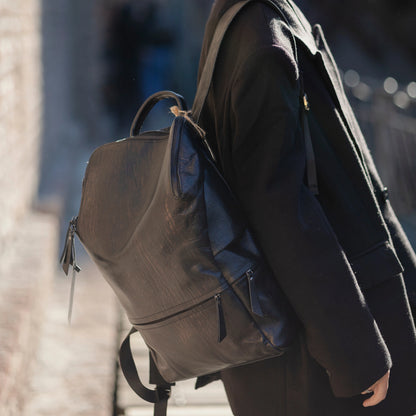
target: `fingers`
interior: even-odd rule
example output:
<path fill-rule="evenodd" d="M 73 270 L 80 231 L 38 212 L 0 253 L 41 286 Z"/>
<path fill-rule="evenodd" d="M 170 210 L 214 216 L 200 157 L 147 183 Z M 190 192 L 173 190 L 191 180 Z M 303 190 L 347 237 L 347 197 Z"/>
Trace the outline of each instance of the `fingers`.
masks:
<path fill-rule="evenodd" d="M 381 401 L 385 399 L 387 393 L 387 389 L 386 388 L 383 392 L 381 389 L 375 389 L 375 390 L 372 396 L 368 399 L 363 402 L 363 406 L 366 407 L 374 406 L 381 402 Z"/>
<path fill-rule="evenodd" d="M 374 406 L 384 400 L 387 394 L 389 383 L 389 378 L 390 370 L 386 374 L 367 390 L 361 394 L 365 394 L 373 392 L 372 396 L 364 401 L 362 406 L 367 407 Z"/>

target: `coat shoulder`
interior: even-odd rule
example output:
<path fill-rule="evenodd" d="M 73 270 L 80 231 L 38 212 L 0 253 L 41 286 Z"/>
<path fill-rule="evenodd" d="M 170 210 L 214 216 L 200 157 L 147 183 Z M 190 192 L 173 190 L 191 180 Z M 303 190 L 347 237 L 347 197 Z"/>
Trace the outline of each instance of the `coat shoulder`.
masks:
<path fill-rule="evenodd" d="M 285 58 L 292 62 L 293 67 L 297 67 L 296 56 L 296 41 L 290 29 L 284 19 L 274 10 L 269 6 L 260 2 L 254 2 L 245 7 L 238 15 L 232 23 L 225 37 L 224 42 L 221 48 L 224 53 L 219 54 L 230 58 L 235 65 L 241 64 L 251 56 L 255 55 L 259 50 L 271 47 L 276 51 L 281 51 L 282 58 Z M 214 7 L 208 20 L 204 43 L 206 52 L 210 43 L 224 7 L 223 2 L 218 2 Z M 204 61 L 205 57 L 201 56 Z"/>

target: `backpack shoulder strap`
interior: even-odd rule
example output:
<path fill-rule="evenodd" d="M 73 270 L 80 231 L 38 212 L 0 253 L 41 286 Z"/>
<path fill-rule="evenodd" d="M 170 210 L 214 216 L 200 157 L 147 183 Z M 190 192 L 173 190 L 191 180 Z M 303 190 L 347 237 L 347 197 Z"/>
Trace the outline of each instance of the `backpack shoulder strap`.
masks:
<path fill-rule="evenodd" d="M 223 14 L 218 23 L 211 42 L 204 67 L 202 71 L 192 109 L 192 114 L 195 121 L 198 122 L 199 118 L 207 97 L 211 85 L 216 64 L 222 42 L 229 27 L 240 12 L 249 4 L 255 2 L 261 2 L 267 4 L 277 12 L 285 20 L 289 27 L 290 27 L 285 15 L 277 4 L 271 0 L 242 0 L 231 7 Z M 296 39 L 291 31 L 292 40 L 293 39 L 295 59 L 298 63 Z"/>
<path fill-rule="evenodd" d="M 280 15 L 290 28 L 290 24 L 285 15 L 277 4 L 271 0 L 244 0 L 237 3 L 227 10 L 221 18 L 218 23 L 211 42 L 204 67 L 202 71 L 192 109 L 192 117 L 197 124 L 203 108 L 211 85 L 215 68 L 221 45 L 228 29 L 236 17 L 243 8 L 254 1 L 264 3 L 274 9 Z M 305 142 L 306 158 L 306 169 L 308 185 L 311 191 L 316 195 L 318 194 L 318 189 L 315 157 L 312 144 L 307 118 L 305 113 L 307 110 L 303 104 L 306 97 L 303 88 L 303 78 L 299 70 L 301 91 L 300 90 L 301 112 L 301 121 L 303 128 Z M 296 39 L 292 31 L 290 31 L 293 42 L 294 52 L 296 62 L 299 67 Z"/>

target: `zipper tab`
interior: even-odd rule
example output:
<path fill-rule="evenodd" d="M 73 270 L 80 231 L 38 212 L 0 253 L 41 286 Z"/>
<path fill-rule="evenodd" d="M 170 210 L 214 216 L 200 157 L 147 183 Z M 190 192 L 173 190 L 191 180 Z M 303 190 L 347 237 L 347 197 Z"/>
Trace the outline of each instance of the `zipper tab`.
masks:
<path fill-rule="evenodd" d="M 65 244 L 60 258 L 60 262 L 63 270 L 67 276 L 69 271 L 69 266 L 71 266 L 78 272 L 82 269 L 76 264 L 75 253 L 75 234 L 77 230 L 77 217 L 73 217 L 70 222 L 68 228 L 65 239 Z"/>
<path fill-rule="evenodd" d="M 69 326 L 71 324 L 73 307 L 74 297 L 75 287 L 76 279 L 76 275 L 77 271 L 75 267 L 74 266 L 72 272 L 71 285 L 69 298 L 68 309 L 68 314 L 67 316 Z"/>
<path fill-rule="evenodd" d="M 214 298 L 215 298 L 217 310 L 218 328 L 219 328 L 218 335 L 218 343 L 222 342 L 222 341 L 226 336 L 226 330 L 224 314 L 222 306 L 221 298 L 221 294 L 216 294 Z"/>
<path fill-rule="evenodd" d="M 251 311 L 255 314 L 262 317 L 264 314 L 261 307 L 260 302 L 258 298 L 256 289 L 255 288 L 255 284 L 254 273 L 252 269 L 249 269 L 246 273 L 247 278 L 248 282 L 249 291 L 250 303 Z"/>
<path fill-rule="evenodd" d="M 68 311 L 68 322 L 70 325 L 72 315 L 74 294 L 75 288 L 76 277 L 76 273 L 80 273 L 81 269 L 76 263 L 75 242 L 75 234 L 77 230 L 77 217 L 73 217 L 70 222 L 68 228 L 66 235 L 65 241 L 65 245 L 60 259 L 64 273 L 68 276 L 69 268 L 72 265 L 72 275 Z"/>

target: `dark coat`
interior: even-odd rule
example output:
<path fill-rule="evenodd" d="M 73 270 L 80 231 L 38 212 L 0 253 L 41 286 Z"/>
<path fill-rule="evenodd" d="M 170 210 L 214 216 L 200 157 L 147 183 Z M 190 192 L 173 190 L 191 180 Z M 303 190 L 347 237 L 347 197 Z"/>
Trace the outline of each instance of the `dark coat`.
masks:
<path fill-rule="evenodd" d="M 276 0 L 286 17 L 296 38 L 298 63 L 295 54 L 295 46 L 285 21 L 268 6 L 257 2 L 246 7 L 229 30 L 221 49 L 211 89 L 200 121 L 219 160 L 224 174 L 243 206 L 255 235 L 277 278 L 303 324 L 303 329 L 293 350 L 283 357 L 221 374 L 236 415 L 289 416 L 392 415 L 409 416 L 416 413 L 416 345 L 415 330 L 403 284 L 403 271 L 408 282 L 416 282 L 416 257 L 392 210 L 364 139 L 345 95 L 339 73 L 319 25 L 311 26 L 291 0 Z M 300 117 L 300 71 L 311 106 L 308 116 L 317 165 L 319 196 L 314 196 L 305 184 L 305 149 Z M 391 383 L 388 398 L 376 408 L 364 410 L 360 394 L 391 368 Z M 216 0 L 206 27 L 200 66 L 201 70 L 218 19 L 235 0 Z"/>

